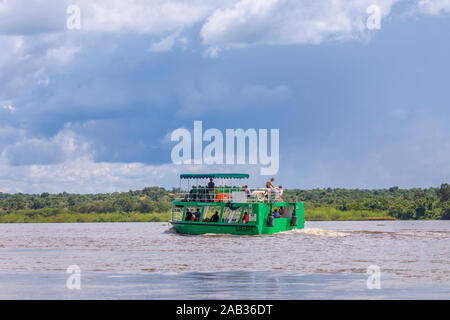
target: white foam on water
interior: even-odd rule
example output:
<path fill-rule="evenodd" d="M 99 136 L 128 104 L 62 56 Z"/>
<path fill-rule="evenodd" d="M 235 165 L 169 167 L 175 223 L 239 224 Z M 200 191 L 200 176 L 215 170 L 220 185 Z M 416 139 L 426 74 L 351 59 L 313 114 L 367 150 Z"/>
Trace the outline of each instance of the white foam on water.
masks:
<path fill-rule="evenodd" d="M 275 236 L 278 234 L 302 234 L 322 236 L 335 237 L 339 237 L 346 236 L 350 235 L 350 233 L 340 232 L 331 230 L 327 230 L 316 228 L 306 228 L 304 229 L 294 229 L 273 234 L 269 235 L 262 234 L 261 236 Z M 206 237 L 254 237 L 258 235 L 242 235 L 224 234 L 206 233 L 199 236 Z"/>
<path fill-rule="evenodd" d="M 399 232 L 395 233 L 398 235 L 407 236 L 419 237 L 434 238 L 446 238 L 450 237 L 450 234 L 447 232 L 431 231 L 413 231 L 409 232 Z"/>
<path fill-rule="evenodd" d="M 236 236 L 232 234 L 228 234 L 212 233 L 204 233 L 206 234 L 202 234 L 201 236 L 206 237 L 231 237 Z"/>
<path fill-rule="evenodd" d="M 433 238 L 437 239 L 442 238 L 450 238 L 450 232 L 442 231 L 388 231 L 366 230 L 357 230 L 351 232 L 354 233 L 365 234 L 371 236 L 380 236 L 401 237 L 405 237 L 428 238 Z"/>
<path fill-rule="evenodd" d="M 294 229 L 289 231 L 283 232 L 281 233 L 286 234 L 294 234 L 298 233 L 299 234 L 303 234 L 321 236 L 337 237 L 348 236 L 349 234 L 350 233 L 341 232 L 330 230 L 326 230 L 318 228 L 305 228 L 303 229 Z"/>

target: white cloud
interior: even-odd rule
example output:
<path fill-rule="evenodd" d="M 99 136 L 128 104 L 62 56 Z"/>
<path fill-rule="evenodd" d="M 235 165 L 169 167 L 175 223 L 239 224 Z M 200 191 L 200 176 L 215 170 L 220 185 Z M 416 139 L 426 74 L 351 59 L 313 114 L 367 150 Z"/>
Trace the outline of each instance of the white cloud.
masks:
<path fill-rule="evenodd" d="M 0 36 L 0 67 L 8 64 L 15 59 L 22 58 L 25 50 L 25 45 L 23 37 L 19 36 Z"/>
<path fill-rule="evenodd" d="M 15 107 L 14 107 L 11 105 L 6 105 L 1 108 L 9 111 L 12 113 L 16 110 Z"/>
<path fill-rule="evenodd" d="M 438 15 L 446 12 L 450 12 L 450 0 L 420 0 L 417 5 L 419 10 L 425 13 L 433 15 Z"/>
<path fill-rule="evenodd" d="M 37 85 L 46 87 L 49 83 L 49 71 L 56 68 L 58 69 L 62 66 L 72 61 L 76 53 L 80 51 L 80 47 L 73 45 L 71 41 L 67 40 L 61 35 L 39 35 L 26 37 L 20 36 L 0 35 L 0 100 L 10 100 L 13 104 L 15 99 L 19 98 L 31 90 Z"/>
<path fill-rule="evenodd" d="M 93 32 L 132 33 L 156 35 L 169 35 L 152 45 L 151 51 L 170 51 L 176 42 L 186 40 L 178 38 L 178 33 L 197 24 L 203 24 L 200 35 L 207 48 L 205 54 L 215 58 L 222 49 L 257 44 L 316 44 L 327 40 L 346 39 L 364 39 L 369 33 L 366 24 L 369 15 L 366 10 L 370 6 L 375 5 L 381 8 L 381 18 L 388 16 L 393 5 L 401 0 L 315 0 L 220 0 L 216 1 L 198 0 L 118 0 L 100 1 L 78 0 L 74 3 L 81 8 L 81 30 L 67 32 L 66 24 L 67 14 L 65 8 L 74 1 L 64 0 L 49 0 L 44 2 L 35 0 L 2 1 L 0 8 L 0 34 L 56 33 L 56 31 L 66 31 L 62 34 L 68 37 L 86 36 Z M 437 14 L 450 11 L 450 0 L 419 0 L 410 5 L 430 14 Z M 74 53 L 51 44 L 53 54 L 60 58 L 58 61 L 67 61 Z"/>
<path fill-rule="evenodd" d="M 201 34 L 204 44 L 215 47 L 237 47 L 252 44 L 302 44 L 309 43 L 316 44 L 330 39 L 361 38 L 367 34 L 366 21 L 368 17 L 366 10 L 371 5 L 378 5 L 381 10 L 381 19 L 389 14 L 392 6 L 397 0 L 361 0 L 357 1 L 339 0 L 331 1 L 319 0 L 315 1 L 303 0 L 242 0 L 230 7 L 218 9 L 208 17 L 207 22 L 202 26 Z"/>
<path fill-rule="evenodd" d="M 70 130 L 64 129 L 55 136 L 49 139 L 41 138 L 25 138 L 15 143 L 9 145 L 4 148 L 1 154 L 1 158 L 11 165 L 21 165 L 42 164 L 57 163 L 82 156 L 89 155 L 92 151 L 89 144 L 83 140 Z"/>
<path fill-rule="evenodd" d="M 75 46 L 70 44 L 67 44 L 62 46 L 54 48 L 50 48 L 47 52 L 46 58 L 48 59 L 50 65 L 51 64 L 55 63 L 60 64 L 65 64 L 69 63 L 80 50 L 80 47 Z"/>
<path fill-rule="evenodd" d="M 3 173 L 1 178 L 3 183 L 0 187 L 0 192 L 14 193 L 18 192 L 37 193 L 45 192 L 59 193 L 64 191 L 76 193 L 94 193 L 103 192 L 126 191 L 130 189 L 140 189 L 147 186 L 154 185 L 160 185 L 164 183 L 170 186 L 176 186 L 176 176 L 175 169 L 169 165 L 155 166 L 147 165 L 140 163 L 115 163 L 95 162 L 88 157 L 78 157 L 80 158 L 69 159 L 63 163 L 48 165 L 12 166 L 0 161 L 0 171 Z"/>
<path fill-rule="evenodd" d="M 59 193 L 64 191 L 74 193 L 97 193 L 134 190 L 154 185 L 163 186 L 167 188 L 179 186 L 179 174 L 184 173 L 213 172 L 247 172 L 262 183 L 264 178 L 259 176 L 260 165 L 207 166 L 197 165 L 182 166 L 169 163 L 158 165 L 150 165 L 138 162 L 131 163 L 115 162 L 97 162 L 93 159 L 95 155 L 92 145 L 80 136 L 71 131 L 70 124 L 55 136 L 49 139 L 27 138 L 23 130 L 10 127 L 6 128 L 0 128 L 0 149 L 2 145 L 2 136 L 8 136 L 8 141 L 15 140 L 16 142 L 8 145 L 0 155 L 0 192 L 13 193 L 21 192 L 26 193 L 37 193 L 46 192 Z M 29 163 L 15 159 L 16 163 L 11 164 L 11 155 L 33 160 Z M 50 153 L 50 157 L 46 160 L 45 155 Z M 53 161 L 45 163 L 49 159 Z"/>
<path fill-rule="evenodd" d="M 0 33 L 7 34 L 53 33 L 57 31 L 66 30 L 67 6 L 74 3 L 80 7 L 82 25 L 80 31 L 70 31 L 71 35 L 84 32 L 130 32 L 142 34 L 161 35 L 171 33 L 203 23 L 201 34 L 204 44 L 211 47 L 206 54 L 216 56 L 221 48 L 242 46 L 252 44 L 291 44 L 318 43 L 331 39 L 358 39 L 367 36 L 366 22 L 368 17 L 367 8 L 372 5 L 380 6 L 382 19 L 390 13 L 392 6 L 401 0 L 315 0 L 220 0 L 216 1 L 200 0 L 114 0 L 102 1 L 78 0 L 74 2 L 67 0 L 17 0 L 0 2 Z M 450 0 L 419 0 L 411 6 L 418 6 L 421 11 L 431 14 L 437 14 L 450 11 Z M 167 51 L 171 49 L 176 38 L 171 35 L 152 46 L 153 51 Z"/>
<path fill-rule="evenodd" d="M 0 192 L 9 193 L 40 193 L 44 192 L 59 193 L 65 191 L 71 193 L 100 193 L 122 191 L 135 190 L 150 186 L 162 186 L 170 188 L 179 186 L 179 177 L 180 173 L 217 172 L 244 172 L 248 173 L 262 184 L 265 179 L 259 176 L 259 166 L 248 166 L 248 165 L 220 167 L 216 166 L 180 166 L 172 164 L 152 165 L 141 163 L 120 163 L 96 162 L 88 155 L 70 158 L 61 163 L 45 165 L 13 166 L 8 165 L 5 160 L 0 158 L 0 168 L 2 184 L 0 186 Z"/>
<path fill-rule="evenodd" d="M 150 51 L 155 52 L 162 52 L 171 51 L 180 34 L 180 30 L 164 38 L 158 42 L 153 43 L 150 49 Z"/>
<path fill-rule="evenodd" d="M 81 8 L 82 18 L 82 29 L 90 31 L 127 32 L 133 32 L 159 35 L 176 30 L 180 28 L 189 27 L 205 18 L 217 4 L 208 1 L 196 0 L 185 1 L 181 0 L 118 0 L 100 1 L 94 2 L 86 0 L 81 0 L 77 2 Z"/>
<path fill-rule="evenodd" d="M 113 0 L 101 1 L 79 0 L 74 1 L 70 0 L 1 0 L 0 5 L 0 34 L 17 35 L 48 33 L 58 32 L 63 30 L 67 31 L 67 20 L 69 16 L 67 9 L 70 4 L 79 6 L 81 13 L 81 31 L 112 32 L 133 32 L 160 35 L 182 27 L 188 27 L 205 18 L 218 5 L 209 1 L 199 0 Z"/>
<path fill-rule="evenodd" d="M 210 57 L 213 58 L 218 56 L 221 50 L 219 47 L 215 47 L 214 46 L 207 48 L 205 51 L 205 55 Z"/>
<path fill-rule="evenodd" d="M 95 162 L 93 158 L 94 154 L 90 144 L 82 139 L 70 130 L 66 128 L 50 139 L 25 138 L 22 130 L 11 128 L 0 128 L 0 134 L 10 136 L 7 140 L 13 138 L 18 141 L 5 147 L 0 157 L 0 177 L 2 181 L 0 192 L 24 192 L 39 193 L 44 191 L 59 192 L 65 191 L 82 193 L 123 191 L 140 188 L 150 185 L 159 185 L 163 181 L 172 185 L 177 185 L 174 179 L 180 168 L 174 168 L 170 165 L 153 166 L 140 163 L 117 163 Z"/>

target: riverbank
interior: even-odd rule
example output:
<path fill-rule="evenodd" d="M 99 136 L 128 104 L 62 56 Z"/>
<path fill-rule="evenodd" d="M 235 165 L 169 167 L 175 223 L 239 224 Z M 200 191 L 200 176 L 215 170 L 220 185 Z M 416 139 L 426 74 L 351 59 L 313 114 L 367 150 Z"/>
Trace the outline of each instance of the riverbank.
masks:
<path fill-rule="evenodd" d="M 158 213 L 123 212 L 101 213 L 83 213 L 71 212 L 67 210 L 56 210 L 52 211 L 46 210 L 24 210 L 12 212 L 0 212 L 0 223 L 88 223 L 111 222 L 167 222 L 170 218 L 170 212 Z M 368 220 L 397 220 L 383 212 L 357 210 L 343 211 L 330 207 L 320 207 L 305 209 L 305 221 L 345 221 Z"/>
<path fill-rule="evenodd" d="M 57 212 L 53 214 L 42 214 L 42 212 L 38 210 L 28 210 L 24 211 L 19 211 L 7 214 L 4 213 L 0 215 L 0 223 L 89 223 L 112 222 L 167 222 L 170 218 L 170 212 L 162 213 L 143 213 L 135 212 L 127 213 L 123 212 L 103 213 L 84 213 L 62 212 Z"/>
<path fill-rule="evenodd" d="M 6 222 L 135 222 L 168 221 L 172 204 L 180 190 L 175 188 L 170 190 L 155 186 L 133 191 L 96 194 L 70 194 L 65 192 L 57 194 L 42 193 L 38 194 L 9 194 L 0 192 L 0 223 Z M 305 202 L 305 221 L 382 220 L 450 220 L 450 185 L 444 183 L 438 188 L 422 188 L 402 189 L 395 187 L 374 190 L 330 188 L 305 190 L 297 189 L 284 190 L 283 197 L 286 202 Z"/>

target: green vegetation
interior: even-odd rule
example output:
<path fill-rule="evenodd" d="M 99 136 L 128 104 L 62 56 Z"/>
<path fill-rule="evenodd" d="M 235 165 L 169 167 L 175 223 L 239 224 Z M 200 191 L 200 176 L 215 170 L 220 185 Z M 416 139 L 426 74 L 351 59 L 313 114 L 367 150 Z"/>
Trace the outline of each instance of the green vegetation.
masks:
<path fill-rule="evenodd" d="M 87 222 L 155 222 L 168 221 L 170 218 L 170 212 L 154 214 L 156 213 L 145 214 L 136 212 L 127 213 L 123 212 L 105 213 L 77 213 L 71 212 L 66 209 L 59 210 L 59 209 L 53 210 L 24 210 L 0 216 L 0 223 L 64 223 Z"/>
<path fill-rule="evenodd" d="M 81 195 L 64 193 L 56 194 L 43 193 L 39 195 L 21 194 L 10 194 L 0 193 L 0 223 L 41 222 L 136 222 L 167 221 L 170 217 L 171 203 L 174 199 L 177 189 L 168 190 L 158 187 L 150 187 L 136 191 Z M 284 199 L 288 201 L 305 201 L 305 220 L 353 220 L 376 219 L 450 219 L 450 184 L 443 184 L 438 188 L 426 188 L 400 189 L 396 187 L 376 190 L 342 189 L 285 190 Z"/>
<path fill-rule="evenodd" d="M 107 194 L 84 194 L 86 195 L 64 193 L 56 194 L 43 193 L 39 195 L 19 194 L 8 194 L 0 193 L 0 223 L 45 222 L 150 222 L 169 221 L 171 205 L 175 195 L 176 189 L 170 191 L 157 187 L 149 187 L 142 190 Z"/>
<path fill-rule="evenodd" d="M 413 219 L 450 219 L 450 184 L 443 184 L 438 188 L 431 188 L 423 189 L 419 188 L 407 189 L 401 189 L 397 187 L 393 187 L 388 189 L 370 190 L 352 189 L 336 189 L 286 190 L 283 197 L 289 201 L 301 201 L 305 202 L 305 219 L 310 220 L 314 219 L 335 220 L 349 220 L 375 218 L 379 219 L 385 217 L 389 218 L 406 220 Z"/>
<path fill-rule="evenodd" d="M 357 210 L 350 210 L 344 211 L 336 209 L 335 207 L 324 206 L 322 207 L 311 207 L 305 210 L 305 220 L 309 221 L 320 220 L 326 221 L 343 220 L 396 220 L 395 218 L 387 215 L 387 213 L 381 211 Z"/>

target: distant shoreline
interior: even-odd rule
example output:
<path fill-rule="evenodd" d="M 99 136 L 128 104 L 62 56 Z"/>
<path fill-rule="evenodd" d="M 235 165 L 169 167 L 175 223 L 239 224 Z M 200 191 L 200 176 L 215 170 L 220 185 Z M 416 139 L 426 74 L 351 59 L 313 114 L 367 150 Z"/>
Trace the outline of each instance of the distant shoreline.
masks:
<path fill-rule="evenodd" d="M 95 223 L 146 222 L 168 222 L 171 216 L 170 212 L 160 213 L 141 213 L 135 212 L 127 213 L 123 212 L 105 213 L 100 214 L 92 213 L 73 213 L 67 212 L 48 215 L 42 215 L 37 209 L 36 212 L 32 212 L 28 211 L 22 211 L 0 214 L 0 224 L 17 223 Z M 310 218 L 307 209 L 305 212 L 305 221 L 397 221 L 401 219 L 390 217 L 378 212 L 364 212 L 357 214 L 353 212 L 351 216 L 346 212 L 337 212 L 333 210 L 330 215 L 330 211 L 325 208 L 314 208 L 311 212 Z M 317 217 L 317 212 L 322 213 L 322 217 Z M 433 219 L 420 219 L 423 220 L 435 220 Z M 343 214 L 342 217 L 339 213 Z"/>
<path fill-rule="evenodd" d="M 96 194 L 70 194 L 65 192 L 57 194 L 42 193 L 38 194 L 8 194 L 0 192 L 0 223 L 81 222 L 163 222 L 169 220 L 173 202 L 181 190 L 176 188 L 169 190 L 157 186 L 132 191 Z M 303 202 L 305 206 L 305 221 L 346 221 L 409 220 L 450 220 L 450 184 L 444 183 L 439 187 L 403 189 L 397 187 L 370 190 L 360 189 L 325 188 L 321 189 L 286 189 L 283 194 L 283 200 L 287 202 Z"/>
<path fill-rule="evenodd" d="M 337 219 L 333 220 L 321 219 L 307 219 L 304 221 L 399 221 L 401 220 L 391 217 L 382 217 L 380 218 L 376 217 L 372 217 L 374 218 L 367 218 L 349 219 Z M 409 221 L 407 220 L 402 220 L 405 221 Z"/>
<path fill-rule="evenodd" d="M 0 223 L 96 223 L 107 222 L 111 223 L 118 222 L 168 222 L 171 217 L 171 211 L 157 213 L 125 212 L 87 213 L 73 212 L 66 209 L 40 209 L 34 210 L 28 209 L 8 212 L 4 211 L 0 211 Z M 318 207 L 314 208 L 305 208 L 305 221 L 370 221 L 399 220 L 389 216 L 386 212 L 380 211 L 355 210 L 343 211 L 330 207 Z"/>

